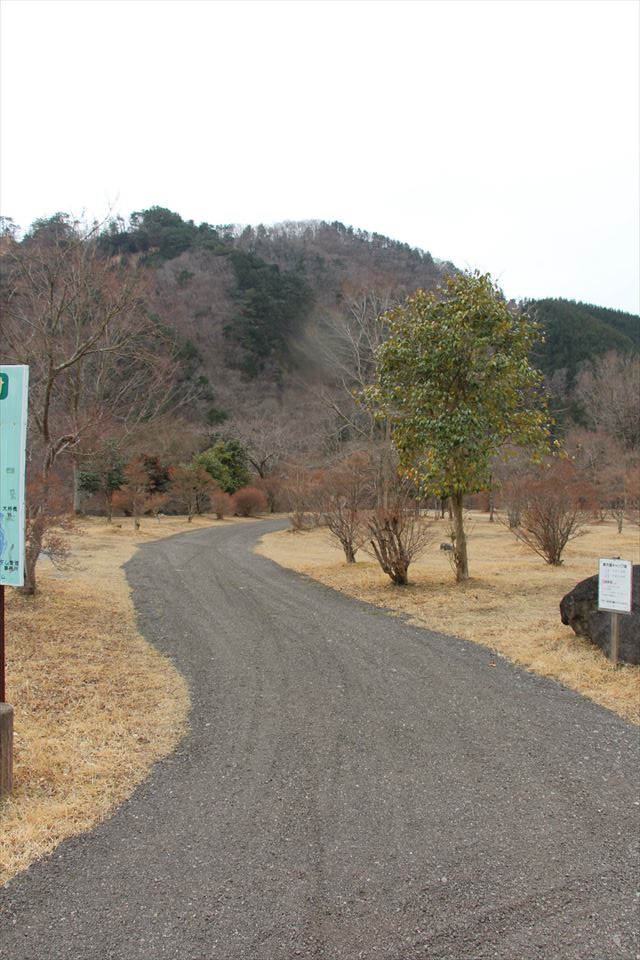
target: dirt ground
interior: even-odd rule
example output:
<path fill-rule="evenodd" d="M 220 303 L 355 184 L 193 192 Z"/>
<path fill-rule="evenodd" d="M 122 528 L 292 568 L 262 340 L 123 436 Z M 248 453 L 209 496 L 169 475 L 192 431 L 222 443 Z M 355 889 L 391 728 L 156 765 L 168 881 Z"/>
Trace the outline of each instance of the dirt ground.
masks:
<path fill-rule="evenodd" d="M 44 559 L 39 565 L 39 593 L 33 598 L 21 597 L 15 590 L 7 589 L 7 700 L 14 708 L 14 792 L 0 807 L 0 885 L 66 838 L 85 831 L 111 814 L 144 778 L 155 761 L 169 754 L 186 731 L 190 700 L 186 684 L 168 659 L 160 655 L 138 633 L 129 589 L 122 567 L 141 543 L 182 532 L 241 521 L 195 518 L 191 525 L 183 518 L 164 517 L 159 521 L 145 518 L 137 535 L 130 519 L 117 520 L 110 526 L 102 519 L 84 520 L 72 541 L 72 566 L 58 571 Z"/>
<path fill-rule="evenodd" d="M 432 520 L 433 538 L 423 557 L 409 569 L 410 586 L 395 587 L 374 560 L 360 550 L 355 566 L 345 564 L 343 551 L 323 528 L 303 533 L 281 532 L 266 535 L 258 548 L 259 553 L 344 593 L 402 614 L 418 625 L 479 643 L 533 672 L 553 678 L 632 721 L 640 724 L 640 668 L 626 665 L 614 669 L 598 649 L 560 623 L 559 601 L 578 581 L 597 572 L 599 557 L 614 556 L 640 563 L 640 540 L 637 526 L 627 524 L 619 535 L 612 520 L 592 525 L 586 535 L 568 544 L 561 567 L 551 567 L 516 540 L 503 525 L 489 522 L 487 514 L 474 513 L 469 547 L 471 580 L 457 586 L 445 552 L 438 548 L 447 539 L 446 522 Z"/>

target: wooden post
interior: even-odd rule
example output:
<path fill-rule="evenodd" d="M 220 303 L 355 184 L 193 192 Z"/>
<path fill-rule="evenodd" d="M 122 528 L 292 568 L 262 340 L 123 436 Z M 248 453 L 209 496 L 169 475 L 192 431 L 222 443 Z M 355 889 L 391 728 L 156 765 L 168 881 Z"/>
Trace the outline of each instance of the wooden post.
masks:
<path fill-rule="evenodd" d="M 5 588 L 4 584 L 0 584 L 0 800 L 11 793 L 13 788 L 13 708 L 4 702 L 6 697 L 5 674 Z"/>
<path fill-rule="evenodd" d="M 615 612 L 611 612 L 611 637 L 610 660 L 613 665 L 617 667 L 619 655 L 619 613 Z"/>
<path fill-rule="evenodd" d="M 0 800 L 11 793 L 13 788 L 13 708 L 7 704 L 0 702 Z"/>
<path fill-rule="evenodd" d="M 0 703 L 4 702 L 6 698 L 6 673 L 5 632 L 5 588 L 4 584 L 0 584 Z"/>

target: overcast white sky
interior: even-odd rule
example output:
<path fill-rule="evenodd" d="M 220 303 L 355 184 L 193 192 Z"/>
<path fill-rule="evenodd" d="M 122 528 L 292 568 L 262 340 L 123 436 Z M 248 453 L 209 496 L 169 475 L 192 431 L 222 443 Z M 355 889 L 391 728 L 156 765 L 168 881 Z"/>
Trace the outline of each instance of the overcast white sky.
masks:
<path fill-rule="evenodd" d="M 123 215 L 154 205 L 166 206 L 195 221 L 252 223 L 307 219 L 338 220 L 410 243 L 461 266 L 491 271 L 510 297 L 561 296 L 639 312 L 639 286 L 639 10 L 637 0 L 552 0 L 413 2 L 354 0 L 213 0 L 83 0 L 2 0 L 1 211 L 23 227 L 58 210 L 102 217 L 110 206 Z"/>

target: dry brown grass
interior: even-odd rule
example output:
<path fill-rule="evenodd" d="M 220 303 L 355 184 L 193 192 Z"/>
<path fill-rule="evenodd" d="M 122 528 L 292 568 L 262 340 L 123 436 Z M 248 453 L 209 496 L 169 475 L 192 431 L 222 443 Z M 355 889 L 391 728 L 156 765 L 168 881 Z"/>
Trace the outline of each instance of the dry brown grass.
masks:
<path fill-rule="evenodd" d="M 439 543 L 447 539 L 444 522 L 434 521 L 434 542 L 422 559 L 409 568 L 410 586 L 394 587 L 375 562 L 360 553 L 357 565 L 345 565 L 341 548 L 334 546 L 325 530 L 293 535 L 287 531 L 266 535 L 257 550 L 284 566 L 296 570 L 349 595 L 408 616 L 416 624 L 482 644 L 531 671 L 555 679 L 635 723 L 640 723 L 640 668 L 627 665 L 614 669 L 597 647 L 575 636 L 571 629 L 560 624 L 559 599 L 580 580 L 597 572 L 597 559 L 601 556 L 619 556 L 640 563 L 638 528 L 629 525 L 618 535 L 613 521 L 592 525 L 585 536 L 568 545 L 562 567 L 550 567 L 519 543 L 499 523 L 489 524 L 487 514 L 476 514 L 470 542 L 471 581 L 456 586 L 445 552 L 439 550 Z"/>
<path fill-rule="evenodd" d="M 141 542 L 220 523 L 197 517 L 191 525 L 181 518 L 164 518 L 159 522 L 145 519 L 138 534 L 134 534 L 131 520 L 116 521 L 111 527 L 102 520 L 84 521 L 73 545 L 74 567 L 61 573 L 46 563 L 39 565 L 40 591 L 35 598 L 23 598 L 12 590 L 7 590 L 7 701 L 14 706 L 14 756 L 15 790 L 0 808 L 0 884 L 54 848 L 65 838 L 85 831 L 110 815 L 145 777 L 156 760 L 171 753 L 186 730 L 189 700 L 186 682 L 169 661 L 146 642 L 137 631 L 130 593 L 122 567 Z"/>

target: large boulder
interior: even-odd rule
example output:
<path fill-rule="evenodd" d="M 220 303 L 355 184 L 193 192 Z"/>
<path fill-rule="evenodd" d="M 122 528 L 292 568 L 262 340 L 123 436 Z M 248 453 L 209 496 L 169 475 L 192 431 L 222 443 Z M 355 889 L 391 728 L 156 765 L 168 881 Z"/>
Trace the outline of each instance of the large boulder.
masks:
<path fill-rule="evenodd" d="M 587 638 L 600 647 L 606 655 L 610 656 L 611 632 L 611 613 L 604 611 L 598 611 L 598 574 L 580 582 L 561 599 L 560 608 L 562 623 L 571 626 L 576 634 Z M 640 565 L 634 565 L 632 571 L 632 614 L 619 614 L 619 659 L 630 664 L 640 664 Z"/>

